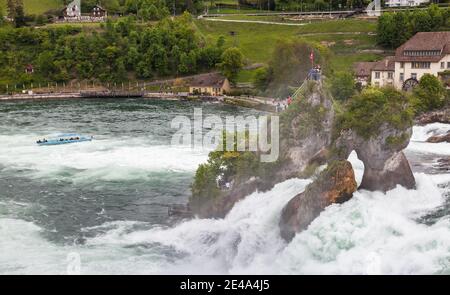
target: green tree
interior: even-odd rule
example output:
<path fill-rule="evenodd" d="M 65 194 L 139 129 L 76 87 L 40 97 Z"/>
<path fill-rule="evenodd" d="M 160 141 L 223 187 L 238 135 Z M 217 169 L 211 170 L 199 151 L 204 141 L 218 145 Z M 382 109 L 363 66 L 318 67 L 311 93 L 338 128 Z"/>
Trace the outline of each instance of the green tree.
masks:
<path fill-rule="evenodd" d="M 54 62 L 54 56 L 51 52 L 47 51 L 43 51 L 38 57 L 37 62 L 37 69 L 40 74 L 44 76 L 51 76 L 56 70 L 56 68 Z"/>
<path fill-rule="evenodd" d="M 334 98 L 338 100 L 344 101 L 351 97 L 355 93 L 356 87 L 353 75 L 348 72 L 336 72 L 331 79 L 330 90 Z"/>
<path fill-rule="evenodd" d="M 221 70 L 224 75 L 232 82 L 235 82 L 238 74 L 240 70 L 241 70 L 244 64 L 243 60 L 244 58 L 242 53 L 239 48 L 233 47 L 226 50 L 225 50 L 221 57 L 222 61 L 220 65 Z"/>
<path fill-rule="evenodd" d="M 446 91 L 440 80 L 436 77 L 430 74 L 424 74 L 420 80 L 419 85 L 415 88 L 413 93 L 414 101 L 415 108 L 418 113 L 432 110 L 440 108 L 445 104 L 446 96 Z"/>
<path fill-rule="evenodd" d="M 262 91 L 265 91 L 271 79 L 270 78 L 270 69 L 267 67 L 261 67 L 256 70 L 254 74 L 253 79 L 254 86 L 258 89 Z"/>

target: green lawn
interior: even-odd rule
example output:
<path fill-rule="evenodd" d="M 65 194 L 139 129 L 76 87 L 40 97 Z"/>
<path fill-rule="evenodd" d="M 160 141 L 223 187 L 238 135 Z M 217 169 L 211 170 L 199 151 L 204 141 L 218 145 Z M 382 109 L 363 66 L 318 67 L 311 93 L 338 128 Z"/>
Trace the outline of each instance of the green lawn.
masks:
<path fill-rule="evenodd" d="M 23 0 L 26 15 L 27 14 L 41 14 L 49 10 L 54 9 L 61 8 L 65 5 L 63 0 Z M 7 0 L 0 0 L 0 7 L 5 14 L 6 12 L 6 6 Z"/>
<path fill-rule="evenodd" d="M 195 23 L 201 34 L 205 37 L 208 42 L 215 42 L 222 35 L 225 37 L 227 46 L 236 46 L 240 48 L 247 59 L 251 62 L 267 62 L 278 40 L 284 38 L 302 38 L 313 41 L 320 42 L 335 42 L 329 47 L 336 53 L 346 53 L 361 49 L 369 49 L 375 47 L 375 36 L 366 34 L 352 34 L 353 30 L 371 32 L 375 29 L 372 22 L 356 20 L 338 20 L 318 22 L 304 25 L 305 26 L 290 26 L 250 23 L 239 23 L 217 22 L 202 20 L 196 20 Z M 230 32 L 235 32 L 235 36 L 231 36 Z M 335 34 L 338 32 L 348 32 L 343 34 Z"/>
<path fill-rule="evenodd" d="M 248 63 L 266 63 L 270 58 L 277 41 L 283 38 L 302 38 L 311 41 L 318 42 L 329 47 L 334 54 L 329 66 L 335 70 L 342 71 L 349 70 L 354 62 L 361 61 L 369 61 L 381 58 L 380 54 L 364 52 L 363 50 L 376 49 L 376 37 L 372 34 L 367 33 L 376 31 L 374 22 L 359 20 L 331 20 L 313 23 L 302 26 L 290 26 L 263 24 L 217 22 L 202 20 L 196 20 L 195 23 L 199 31 L 208 42 L 215 42 L 221 35 L 225 36 L 227 46 L 231 46 L 235 45 L 241 49 Z M 241 73 L 238 78 L 238 82 L 247 82 L 252 80 L 253 71 L 249 70 Z M 234 37 L 229 33 L 232 31 L 236 33 Z M 355 34 L 355 32 L 365 32 L 360 34 Z"/>

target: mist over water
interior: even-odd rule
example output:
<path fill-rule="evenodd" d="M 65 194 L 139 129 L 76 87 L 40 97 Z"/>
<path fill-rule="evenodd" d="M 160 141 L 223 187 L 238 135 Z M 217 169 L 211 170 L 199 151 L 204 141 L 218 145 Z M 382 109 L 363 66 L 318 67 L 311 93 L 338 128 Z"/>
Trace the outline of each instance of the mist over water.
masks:
<path fill-rule="evenodd" d="M 303 232 L 299 234 L 288 244 L 279 237 L 278 225 L 281 209 L 294 196 L 304 190 L 310 180 L 290 179 L 263 193 L 254 193 L 236 205 L 225 219 L 215 220 L 210 219 L 174 220 L 167 216 L 167 204 L 186 204 L 190 191 L 190 185 L 197 166 L 206 161 L 208 152 L 182 146 L 170 147 L 170 138 L 175 130 L 170 129 L 170 120 L 178 115 L 193 115 L 193 103 L 150 101 L 125 99 L 101 101 L 97 100 L 0 103 L 0 273 L 66 273 L 68 253 L 77 252 L 81 258 L 81 274 L 107 273 L 116 274 L 200 274 L 271 273 L 364 274 L 368 273 L 409 274 L 450 273 L 450 175 L 435 169 L 436 159 L 449 156 L 450 144 L 431 144 L 424 141 L 431 135 L 442 134 L 450 129 L 450 125 L 438 124 L 416 127 L 407 154 L 414 164 L 417 189 L 409 190 L 399 187 L 387 193 L 358 191 L 351 200 L 343 204 L 330 206 Z M 34 142 L 41 137 L 64 132 L 76 132 L 96 137 L 93 142 L 40 148 Z M 221 115 L 258 114 L 254 111 L 220 105 L 198 104 L 207 113 Z M 363 164 L 352 154 L 350 158 L 359 182 L 363 172 Z"/>

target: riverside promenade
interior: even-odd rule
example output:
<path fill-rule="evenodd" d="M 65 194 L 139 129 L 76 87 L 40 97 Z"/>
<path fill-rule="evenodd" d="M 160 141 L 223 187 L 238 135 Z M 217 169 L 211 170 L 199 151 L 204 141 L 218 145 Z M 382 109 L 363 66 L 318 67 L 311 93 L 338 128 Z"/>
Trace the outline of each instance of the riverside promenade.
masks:
<path fill-rule="evenodd" d="M 104 91 L 84 91 L 79 92 L 44 93 L 21 93 L 9 95 L 0 95 L 0 101 L 38 100 L 74 99 L 78 99 L 99 98 L 103 99 L 116 98 L 136 98 L 160 100 L 183 101 L 181 100 L 191 101 L 200 100 L 200 101 L 221 103 L 272 112 L 276 112 L 276 107 L 279 102 L 272 98 L 251 96 L 215 96 L 195 95 L 187 93 L 155 92 L 138 92 L 114 91 L 110 92 Z"/>

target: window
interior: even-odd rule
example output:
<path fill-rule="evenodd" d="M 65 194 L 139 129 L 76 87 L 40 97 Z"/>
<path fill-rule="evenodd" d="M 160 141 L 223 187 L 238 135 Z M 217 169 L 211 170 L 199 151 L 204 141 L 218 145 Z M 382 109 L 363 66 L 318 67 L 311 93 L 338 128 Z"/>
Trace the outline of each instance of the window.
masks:
<path fill-rule="evenodd" d="M 411 68 L 420 69 L 429 69 L 431 64 L 430 62 L 412 62 L 411 67 Z"/>
<path fill-rule="evenodd" d="M 417 74 L 415 73 L 411 73 L 411 78 L 413 79 L 417 79 Z"/>
<path fill-rule="evenodd" d="M 404 62 L 400 62 L 400 68 L 404 68 Z"/>
<path fill-rule="evenodd" d="M 404 81 L 404 73 L 400 73 L 399 79 L 401 83 L 402 82 Z"/>
<path fill-rule="evenodd" d="M 447 62 L 447 68 L 450 68 L 450 62 Z"/>
<path fill-rule="evenodd" d="M 424 50 L 420 51 L 416 50 L 405 50 L 404 53 L 404 55 L 409 56 L 433 56 L 440 55 L 440 50 Z"/>
<path fill-rule="evenodd" d="M 393 72 L 388 72 L 388 79 L 393 79 Z"/>
<path fill-rule="evenodd" d="M 380 72 L 375 72 L 375 78 L 378 79 L 380 78 Z"/>
<path fill-rule="evenodd" d="M 445 68 L 445 62 L 441 62 L 440 64 L 440 68 L 443 69 Z"/>

